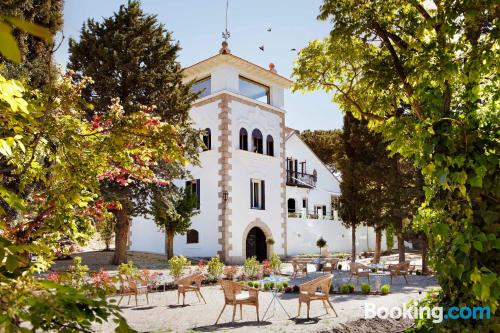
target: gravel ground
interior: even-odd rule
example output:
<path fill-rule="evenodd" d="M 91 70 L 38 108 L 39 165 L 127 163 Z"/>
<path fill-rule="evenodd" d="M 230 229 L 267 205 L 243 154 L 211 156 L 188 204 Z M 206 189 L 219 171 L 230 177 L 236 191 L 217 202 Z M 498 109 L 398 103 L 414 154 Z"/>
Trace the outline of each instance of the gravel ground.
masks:
<path fill-rule="evenodd" d="M 271 292 L 259 292 L 261 322 L 256 321 L 255 307 L 244 306 L 242 321 L 237 310 L 236 321 L 231 324 L 232 307 L 227 307 L 218 325 L 214 325 L 216 319 L 223 306 L 223 293 L 219 286 L 208 286 L 201 289 L 208 304 L 200 303 L 194 294 L 188 294 L 186 298 L 186 306 L 177 305 L 177 291 L 157 292 L 150 295 L 150 301 L 148 305 L 144 295 L 139 296 L 139 306 L 127 305 L 127 297 L 120 306 L 131 327 L 141 332 L 190 332 L 199 331 L 203 332 L 224 331 L 247 332 L 397 332 L 408 326 L 411 322 L 384 320 L 364 320 L 364 303 L 373 302 L 377 306 L 392 307 L 399 306 L 411 299 L 418 299 L 424 296 L 426 290 L 437 285 L 436 278 L 427 276 L 409 276 L 407 286 L 403 278 L 396 279 L 392 286 L 391 294 L 385 296 L 377 295 L 362 295 L 358 294 L 344 295 L 332 294 L 330 298 L 337 312 L 338 317 L 331 313 L 326 314 L 321 302 L 313 302 L 311 306 L 310 320 L 305 319 L 306 311 L 303 306 L 301 316 L 297 318 L 298 303 L 297 294 L 285 294 L 280 297 L 282 304 L 292 318 L 291 320 L 278 305 L 268 313 L 262 321 L 262 317 L 272 297 Z M 348 272 L 335 272 L 333 283 L 337 286 L 348 281 L 350 276 Z M 322 273 L 311 273 L 308 277 L 292 280 L 290 284 L 297 284 L 313 278 Z M 108 332 L 113 330 L 113 323 L 107 323 L 95 329 L 99 332 Z M 389 279 L 385 277 L 381 277 L 380 283 L 388 283 Z M 378 283 L 375 278 L 371 278 L 371 285 Z"/>

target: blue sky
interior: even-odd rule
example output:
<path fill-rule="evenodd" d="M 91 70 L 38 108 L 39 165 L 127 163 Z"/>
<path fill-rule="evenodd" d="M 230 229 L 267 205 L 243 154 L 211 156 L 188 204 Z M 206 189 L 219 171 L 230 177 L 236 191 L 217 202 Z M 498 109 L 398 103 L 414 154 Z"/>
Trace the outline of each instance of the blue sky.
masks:
<path fill-rule="evenodd" d="M 270 62 L 275 63 L 278 72 L 289 78 L 297 52 L 290 51 L 293 47 L 298 50 L 306 45 L 309 40 L 328 36 L 330 24 L 316 20 L 322 0 L 250 0 L 229 0 L 228 30 L 231 34 L 229 45 L 232 53 L 266 68 Z M 215 54 L 220 47 L 221 35 L 225 25 L 225 10 L 226 0 L 142 0 L 142 6 L 145 12 L 157 15 L 159 20 L 172 32 L 174 39 L 178 40 L 183 48 L 179 55 L 179 61 L 185 67 Z M 285 96 L 286 122 L 288 126 L 301 130 L 310 129 L 330 129 L 342 127 L 342 115 L 337 106 L 331 102 L 331 97 L 324 92 L 302 93 L 292 93 L 288 91 Z M 57 61 L 65 68 L 68 57 L 68 40 L 70 36 L 78 40 L 81 27 L 88 18 L 100 20 L 113 14 L 125 0 L 66 0 L 64 12 L 64 31 L 65 39 L 56 54 Z M 258 48 L 264 44 L 264 53 Z M 273 30 L 267 33 L 269 27 Z"/>

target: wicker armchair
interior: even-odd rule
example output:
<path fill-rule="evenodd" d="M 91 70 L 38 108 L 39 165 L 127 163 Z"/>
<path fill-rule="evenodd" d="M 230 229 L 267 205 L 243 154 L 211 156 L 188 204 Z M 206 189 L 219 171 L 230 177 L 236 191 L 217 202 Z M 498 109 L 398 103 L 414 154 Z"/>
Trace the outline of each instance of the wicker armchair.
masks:
<path fill-rule="evenodd" d="M 293 269 L 292 278 L 296 277 L 299 274 L 303 275 L 304 273 L 307 277 L 308 272 L 307 271 L 307 262 L 301 261 L 295 259 L 293 260 L 292 261 L 292 265 Z"/>
<path fill-rule="evenodd" d="M 315 300 L 322 301 L 326 311 L 328 313 L 327 302 L 331 309 L 332 309 L 336 316 L 338 316 L 334 308 L 329 299 L 329 294 L 330 288 L 332 281 L 333 275 L 327 275 L 329 276 L 324 276 L 314 279 L 299 286 L 299 301 L 298 316 L 300 316 L 301 304 L 306 302 L 307 308 L 307 318 L 309 319 L 310 306 L 310 302 Z"/>
<path fill-rule="evenodd" d="M 408 281 L 406 277 L 408 275 L 410 266 L 410 261 L 406 261 L 398 264 L 393 264 L 389 265 L 388 269 L 390 274 L 391 281 L 391 285 L 392 283 L 393 277 L 402 276 L 403 276 L 406 282 L 408 285 Z"/>
<path fill-rule="evenodd" d="M 225 303 L 215 323 L 217 324 L 225 309 L 226 305 L 233 305 L 233 312 L 232 321 L 235 321 L 236 308 L 238 304 L 240 308 L 240 319 L 242 319 L 242 306 L 247 305 L 256 306 L 257 321 L 259 321 L 259 305 L 258 296 L 259 290 L 254 288 L 247 287 L 242 285 L 237 282 L 226 280 L 221 280 L 220 283 L 222 287 L 224 294 Z"/>
<path fill-rule="evenodd" d="M 329 272 L 333 273 L 333 271 L 337 268 L 338 262 L 339 264 L 340 259 L 336 258 L 330 258 L 332 259 L 327 259 L 327 263 L 328 261 L 330 264 L 330 266 L 324 265 L 322 270 L 324 275 L 325 272 Z"/>
<path fill-rule="evenodd" d="M 370 275 L 369 274 L 371 270 L 368 266 L 358 263 L 355 262 L 350 264 L 351 278 L 350 276 L 349 283 L 353 277 L 356 277 L 356 283 L 359 283 L 359 278 L 362 277 L 367 277 L 369 283 L 370 279 Z"/>
<path fill-rule="evenodd" d="M 200 303 L 202 298 L 206 305 L 206 301 L 203 296 L 201 292 L 201 285 L 203 278 L 203 274 L 198 272 L 194 274 L 181 278 L 176 281 L 177 286 L 178 296 L 177 303 L 179 303 L 181 293 L 183 297 L 183 301 L 182 305 L 185 305 L 185 296 L 186 292 L 195 292 L 195 293 Z M 200 298 L 201 295 L 201 300 Z"/>
<path fill-rule="evenodd" d="M 129 296 L 127 305 L 130 304 L 132 294 L 135 298 L 136 307 L 138 304 L 138 294 L 145 294 L 146 298 L 147 304 L 149 304 L 148 293 L 149 293 L 148 289 L 148 285 L 139 284 L 131 277 L 121 274 L 119 276 L 120 285 L 119 289 L 119 293 L 121 296 L 118 302 L 118 306 L 124 297 L 125 296 Z"/>

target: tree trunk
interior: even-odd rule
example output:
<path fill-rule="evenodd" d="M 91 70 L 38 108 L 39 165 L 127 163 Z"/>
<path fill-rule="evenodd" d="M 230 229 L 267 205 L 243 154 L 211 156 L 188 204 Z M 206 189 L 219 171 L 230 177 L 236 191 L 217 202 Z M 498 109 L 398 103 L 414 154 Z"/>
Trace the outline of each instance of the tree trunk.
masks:
<path fill-rule="evenodd" d="M 373 263 L 378 263 L 380 262 L 381 252 L 382 232 L 382 228 L 380 227 L 376 227 L 375 230 L 375 252 L 374 254 Z"/>
<path fill-rule="evenodd" d="M 354 263 L 356 260 L 356 224 L 354 223 L 353 222 L 351 227 L 352 235 L 351 234 L 352 241 L 352 256 L 351 261 Z"/>
<path fill-rule="evenodd" d="M 398 222 L 397 230 L 398 250 L 399 258 L 399 262 L 401 263 L 405 261 L 405 252 L 404 241 L 403 226 L 403 222 L 402 220 Z"/>
<path fill-rule="evenodd" d="M 128 239 L 129 235 L 130 223 L 128 215 L 125 209 L 116 210 L 115 215 L 116 215 L 115 238 L 115 251 L 113 260 L 112 264 L 117 265 L 127 262 Z"/>
<path fill-rule="evenodd" d="M 421 238 L 422 258 L 422 273 L 423 275 L 427 275 L 428 273 L 428 243 L 426 235 L 424 233 Z"/>
<path fill-rule="evenodd" d="M 167 259 L 171 259 L 174 256 L 173 251 L 174 232 L 173 230 L 167 230 L 166 234 L 167 236 L 167 240 L 166 249 Z"/>

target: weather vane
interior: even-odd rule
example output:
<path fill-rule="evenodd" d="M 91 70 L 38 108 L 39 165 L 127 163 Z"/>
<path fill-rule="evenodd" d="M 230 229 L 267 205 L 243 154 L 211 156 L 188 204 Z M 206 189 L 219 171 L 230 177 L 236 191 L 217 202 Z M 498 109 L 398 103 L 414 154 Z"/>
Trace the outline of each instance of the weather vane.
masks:
<path fill-rule="evenodd" d="M 228 24 L 228 4 L 229 0 L 226 0 L 226 8 L 225 25 L 225 30 L 226 31 L 222 32 L 222 37 L 227 43 L 227 39 L 231 38 L 230 37 L 230 33 L 227 28 Z"/>

